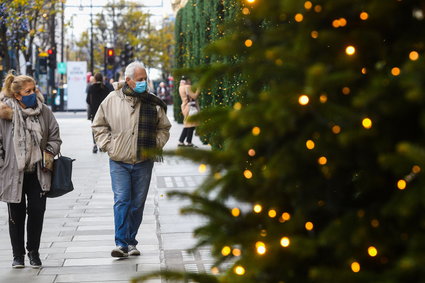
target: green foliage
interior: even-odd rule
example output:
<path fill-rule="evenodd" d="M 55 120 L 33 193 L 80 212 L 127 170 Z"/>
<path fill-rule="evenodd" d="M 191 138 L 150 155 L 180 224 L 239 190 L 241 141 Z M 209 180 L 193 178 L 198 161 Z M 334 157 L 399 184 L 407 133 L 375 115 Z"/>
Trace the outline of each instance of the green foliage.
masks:
<path fill-rule="evenodd" d="M 32 47 L 35 41 L 41 49 L 40 51 L 45 51 L 50 47 L 50 31 L 54 28 L 50 18 L 56 14 L 59 0 L 15 0 L 11 1 L 0 1 L 0 53 L 4 60 L 4 67 L 8 71 L 13 65 L 20 71 L 16 66 L 21 66 L 19 52 L 22 52 L 26 62 L 31 63 L 27 65 L 26 73 L 32 75 L 32 67 L 33 49 Z M 15 60 L 14 64 L 11 63 L 10 52 L 15 54 Z"/>
<path fill-rule="evenodd" d="M 201 85 L 208 88 L 212 78 L 223 76 L 246 82 L 236 87 L 241 94 L 233 106 L 215 106 L 197 116 L 202 123 L 201 132 L 215 131 L 215 140 L 223 146 L 219 152 L 185 151 L 176 153 L 208 165 L 210 173 L 204 184 L 191 195 L 179 194 L 193 200 L 187 210 L 208 217 L 208 224 L 196 230 L 200 243 L 209 245 L 222 271 L 216 277 L 219 282 L 246 283 L 307 282 L 388 283 L 425 281 L 425 185 L 423 174 L 425 163 L 424 60 L 423 55 L 425 43 L 424 2 L 417 0 L 388 1 L 372 0 L 323 0 L 305 3 L 297 0 L 257 0 L 252 4 L 245 3 L 245 14 L 239 11 L 223 38 L 212 45 L 210 51 L 221 62 L 202 69 Z M 241 250 L 241 255 L 221 254 L 224 246 Z M 267 250 L 262 256 L 255 251 L 257 242 L 262 242 Z M 305 106 L 298 103 L 301 95 L 308 95 L 309 101 Z M 246 273 L 237 276 L 235 266 L 242 266 Z M 280 245 L 284 236 L 290 240 L 288 248 Z M 345 53 L 348 46 L 356 48 L 353 56 Z M 369 247 L 377 248 L 377 256 L 369 255 Z M 233 206 L 240 209 L 240 215 L 230 213 Z M 343 24 L 339 27 L 332 27 L 335 19 Z M 367 12 L 368 19 L 360 19 L 361 12 Z M 255 205 L 262 207 L 261 212 L 252 210 Z M 355 263 L 359 263 L 360 271 L 355 273 Z M 252 46 L 244 44 L 248 39 L 252 41 Z M 200 278 L 196 282 L 208 282 Z M 313 228 L 307 229 L 309 221 Z"/>
<path fill-rule="evenodd" d="M 197 82 L 206 70 L 198 71 L 194 72 L 192 68 L 203 66 L 208 67 L 217 63 L 227 62 L 237 60 L 221 56 L 220 54 L 208 52 L 205 48 L 211 43 L 221 39 L 227 33 L 225 32 L 231 25 L 231 21 L 239 9 L 240 4 L 236 1 L 225 0 L 189 0 L 185 7 L 178 11 L 176 18 L 175 31 L 176 44 L 175 47 L 175 66 L 178 70 L 174 76 L 178 82 L 181 75 L 190 76 L 193 82 Z M 228 105 L 237 100 L 237 95 L 235 82 L 239 76 L 235 75 L 228 77 L 224 73 L 212 78 L 207 87 L 203 88 L 200 98 L 200 104 L 202 108 L 217 105 Z M 180 107 L 181 101 L 177 87 L 174 94 L 174 114 L 177 121 L 182 122 L 183 118 Z"/>

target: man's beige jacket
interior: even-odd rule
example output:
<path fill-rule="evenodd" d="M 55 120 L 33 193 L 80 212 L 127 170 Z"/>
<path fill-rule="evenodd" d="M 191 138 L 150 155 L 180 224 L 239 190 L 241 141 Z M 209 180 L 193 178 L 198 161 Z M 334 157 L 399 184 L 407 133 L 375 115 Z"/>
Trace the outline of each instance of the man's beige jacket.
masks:
<path fill-rule="evenodd" d="M 139 120 L 140 105 L 141 105 L 140 99 L 124 95 L 121 88 L 110 93 L 100 105 L 93 121 L 92 126 L 96 143 L 102 151 L 108 152 L 109 156 L 112 160 L 132 164 L 140 162 L 144 160 L 138 158 L 137 153 L 138 124 Z M 158 148 L 162 149 L 168 140 L 170 135 L 169 132 L 171 125 L 164 110 L 157 105 L 157 128 L 156 143 Z"/>

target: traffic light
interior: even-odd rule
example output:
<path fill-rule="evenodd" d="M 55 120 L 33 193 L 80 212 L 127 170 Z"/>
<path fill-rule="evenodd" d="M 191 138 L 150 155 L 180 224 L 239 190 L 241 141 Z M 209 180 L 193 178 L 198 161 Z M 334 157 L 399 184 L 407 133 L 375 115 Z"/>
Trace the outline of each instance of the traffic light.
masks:
<path fill-rule="evenodd" d="M 47 57 L 39 57 L 39 74 L 47 74 L 47 67 L 48 63 L 47 62 Z"/>
<path fill-rule="evenodd" d="M 115 53 L 114 48 L 107 48 L 107 64 L 113 66 L 115 65 Z"/>
<path fill-rule="evenodd" d="M 133 52 L 133 47 L 128 43 L 126 43 L 125 46 L 125 57 L 124 55 L 125 61 L 125 65 L 128 65 L 132 60 L 134 55 Z"/>
<path fill-rule="evenodd" d="M 49 68 L 54 69 L 56 69 L 57 62 L 56 59 L 56 47 L 51 47 L 53 48 L 48 49 L 47 53 L 48 55 L 48 64 Z"/>
<path fill-rule="evenodd" d="M 125 67 L 127 64 L 126 65 L 125 55 L 125 51 L 121 51 L 120 56 L 120 63 L 121 67 Z"/>

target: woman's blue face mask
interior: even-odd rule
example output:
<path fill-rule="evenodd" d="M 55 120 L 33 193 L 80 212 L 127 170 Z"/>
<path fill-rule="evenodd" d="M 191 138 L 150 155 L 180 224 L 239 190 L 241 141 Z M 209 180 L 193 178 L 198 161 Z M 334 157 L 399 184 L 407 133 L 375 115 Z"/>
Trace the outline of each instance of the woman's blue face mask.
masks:
<path fill-rule="evenodd" d="M 28 108 L 34 107 L 37 103 L 37 98 L 35 93 L 25 96 L 22 96 L 22 98 L 21 103 L 25 105 Z"/>
<path fill-rule="evenodd" d="M 147 89 L 147 82 L 145 81 L 139 81 L 137 82 L 136 83 L 136 87 L 135 85 L 134 91 L 138 93 L 142 93 L 146 91 Z"/>

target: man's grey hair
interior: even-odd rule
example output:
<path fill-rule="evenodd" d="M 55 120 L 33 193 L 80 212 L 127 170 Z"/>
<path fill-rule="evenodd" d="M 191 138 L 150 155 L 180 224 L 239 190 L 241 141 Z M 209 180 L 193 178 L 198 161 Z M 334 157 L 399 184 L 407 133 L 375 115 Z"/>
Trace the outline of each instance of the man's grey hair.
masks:
<path fill-rule="evenodd" d="M 130 79 L 134 79 L 134 72 L 136 68 L 146 69 L 143 63 L 138 61 L 136 61 L 131 63 L 126 67 L 125 72 L 125 80 L 128 76 Z"/>

